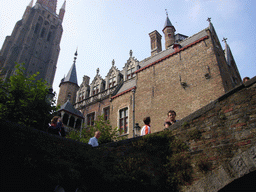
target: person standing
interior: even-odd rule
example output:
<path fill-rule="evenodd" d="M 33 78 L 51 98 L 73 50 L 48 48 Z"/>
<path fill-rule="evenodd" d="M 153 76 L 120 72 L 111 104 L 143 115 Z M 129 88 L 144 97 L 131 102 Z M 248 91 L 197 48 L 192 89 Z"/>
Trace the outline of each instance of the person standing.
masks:
<path fill-rule="evenodd" d="M 150 122 L 150 117 L 145 117 L 143 120 L 144 124 L 145 124 L 142 129 L 141 132 L 141 136 L 146 135 L 151 133 Z"/>
<path fill-rule="evenodd" d="M 170 110 L 169 112 L 168 110 L 167 117 L 164 124 L 165 128 L 167 128 L 171 125 L 172 125 L 177 122 L 176 117 L 176 112 L 174 110 Z"/>
<path fill-rule="evenodd" d="M 88 143 L 90 145 L 92 145 L 92 147 L 96 147 L 99 146 L 98 142 L 98 138 L 99 138 L 101 133 L 99 132 L 101 131 L 96 131 L 95 134 L 95 136 L 91 138 L 90 139 Z"/>

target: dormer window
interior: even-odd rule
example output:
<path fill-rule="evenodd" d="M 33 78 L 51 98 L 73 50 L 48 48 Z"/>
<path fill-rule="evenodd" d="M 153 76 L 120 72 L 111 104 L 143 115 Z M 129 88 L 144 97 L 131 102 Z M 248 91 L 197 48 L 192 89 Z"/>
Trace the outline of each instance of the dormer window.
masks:
<path fill-rule="evenodd" d="M 110 77 L 109 82 L 109 88 L 114 87 L 116 84 L 116 77 L 114 76 L 115 77 Z"/>
<path fill-rule="evenodd" d="M 135 73 L 135 67 L 128 69 L 127 72 L 127 79 L 130 79 L 135 76 L 134 71 Z"/>
<path fill-rule="evenodd" d="M 97 85 L 93 87 L 93 95 L 97 94 L 98 92 L 99 94 L 99 85 Z"/>

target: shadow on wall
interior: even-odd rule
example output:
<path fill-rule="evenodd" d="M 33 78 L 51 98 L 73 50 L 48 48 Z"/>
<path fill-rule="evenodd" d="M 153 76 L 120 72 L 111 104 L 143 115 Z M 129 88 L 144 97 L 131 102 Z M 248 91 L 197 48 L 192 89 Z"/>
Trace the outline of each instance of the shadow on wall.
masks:
<path fill-rule="evenodd" d="M 231 183 L 224 187 L 223 189 L 219 190 L 219 192 L 247 192 L 256 191 L 256 171 L 255 171 L 246 175 L 241 178 L 235 180 Z"/>

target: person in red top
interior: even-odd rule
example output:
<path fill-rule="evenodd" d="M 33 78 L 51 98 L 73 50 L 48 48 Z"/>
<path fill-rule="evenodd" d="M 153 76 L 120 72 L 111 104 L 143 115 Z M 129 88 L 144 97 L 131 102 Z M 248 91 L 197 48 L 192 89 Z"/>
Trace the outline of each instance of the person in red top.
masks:
<path fill-rule="evenodd" d="M 141 136 L 146 135 L 151 133 L 150 122 L 150 117 L 145 117 L 143 120 L 144 124 L 145 124 L 142 129 L 141 132 Z"/>

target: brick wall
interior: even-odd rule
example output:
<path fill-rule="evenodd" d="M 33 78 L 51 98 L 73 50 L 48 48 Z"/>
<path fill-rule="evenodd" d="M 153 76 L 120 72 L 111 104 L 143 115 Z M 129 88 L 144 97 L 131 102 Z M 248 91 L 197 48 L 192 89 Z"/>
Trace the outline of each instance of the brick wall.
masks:
<path fill-rule="evenodd" d="M 61 105 L 65 104 L 68 98 L 68 94 L 70 93 L 71 94 L 70 103 L 73 104 L 75 103 L 76 99 L 76 92 L 77 92 L 79 87 L 78 86 L 78 85 L 72 83 L 66 82 L 65 82 L 61 84 L 58 97 L 57 104 L 57 105 Z"/>
<path fill-rule="evenodd" d="M 91 113 L 95 113 L 95 120 L 96 120 L 98 116 L 103 115 L 103 109 L 110 106 L 110 99 L 108 98 L 106 99 L 105 99 L 99 102 L 96 102 L 82 109 L 82 112 L 85 118 L 85 124 L 87 124 L 87 115 Z"/>
<path fill-rule="evenodd" d="M 30 128 L 18 126 L 9 122 L 0 123 L 1 127 L 6 128 L 2 133 L 1 157 L 2 157 L 1 177 L 6 178 L 1 183 L 1 191 L 21 191 L 21 189 L 28 191 L 52 191 L 56 185 L 61 185 L 66 191 L 74 191 L 78 186 L 85 190 L 102 189 L 102 186 L 114 188 L 115 182 L 110 183 L 105 181 L 107 175 L 111 173 L 111 162 L 118 161 L 118 157 L 128 154 L 136 141 L 144 137 L 139 137 L 118 142 L 106 144 L 97 148 L 92 148 L 86 144 L 77 142 Z M 192 161 L 192 166 L 194 170 L 193 177 L 193 182 L 183 187 L 182 191 L 218 191 L 234 180 L 242 177 L 250 172 L 255 173 L 256 169 L 256 114 L 256 76 L 253 79 L 223 95 L 209 104 L 191 114 L 175 124 L 171 126 L 170 131 L 180 137 L 188 144 Z M 113 107 L 117 107 L 122 98 L 127 98 L 123 101 L 129 105 L 129 98 L 133 93 L 129 92 L 120 97 L 113 99 Z M 212 165 L 204 173 L 198 169 L 198 163 L 202 160 L 205 160 Z M 202 135 L 197 139 L 192 139 L 190 133 L 196 130 Z M 254 178 L 249 185 L 255 184 Z M 128 186 L 123 190 L 130 190 Z M 97 185 L 100 179 L 101 185 Z M 148 154 L 150 158 L 153 154 Z M 131 182 L 129 187 L 133 187 Z M 160 164 L 153 166 L 162 166 Z M 132 155 L 137 156 L 133 152 Z"/>
<path fill-rule="evenodd" d="M 111 116 L 110 121 L 111 125 L 113 128 L 118 127 L 119 129 L 119 112 L 121 109 L 128 108 L 128 133 L 123 135 L 125 135 L 129 137 L 127 138 L 132 138 L 133 136 L 133 118 L 132 99 L 133 95 L 132 91 L 130 91 L 120 96 L 113 99 L 111 103 L 110 112 Z"/>
<path fill-rule="evenodd" d="M 171 109 L 175 110 L 177 114 L 177 119 L 180 119 L 186 116 L 209 103 L 225 93 L 225 92 L 220 74 L 219 68 L 213 48 L 212 39 L 208 38 L 156 64 L 142 71 L 137 74 L 137 85 L 135 102 L 136 104 L 136 120 L 140 125 L 143 124 L 142 119 L 146 116 L 151 116 L 151 124 L 153 132 L 163 130 L 163 125 L 167 112 Z M 205 78 L 205 74 L 209 72 L 208 69 L 209 66 L 211 78 L 207 79 Z M 180 83 L 180 77 L 182 82 L 187 82 L 187 87 L 183 88 Z"/>

